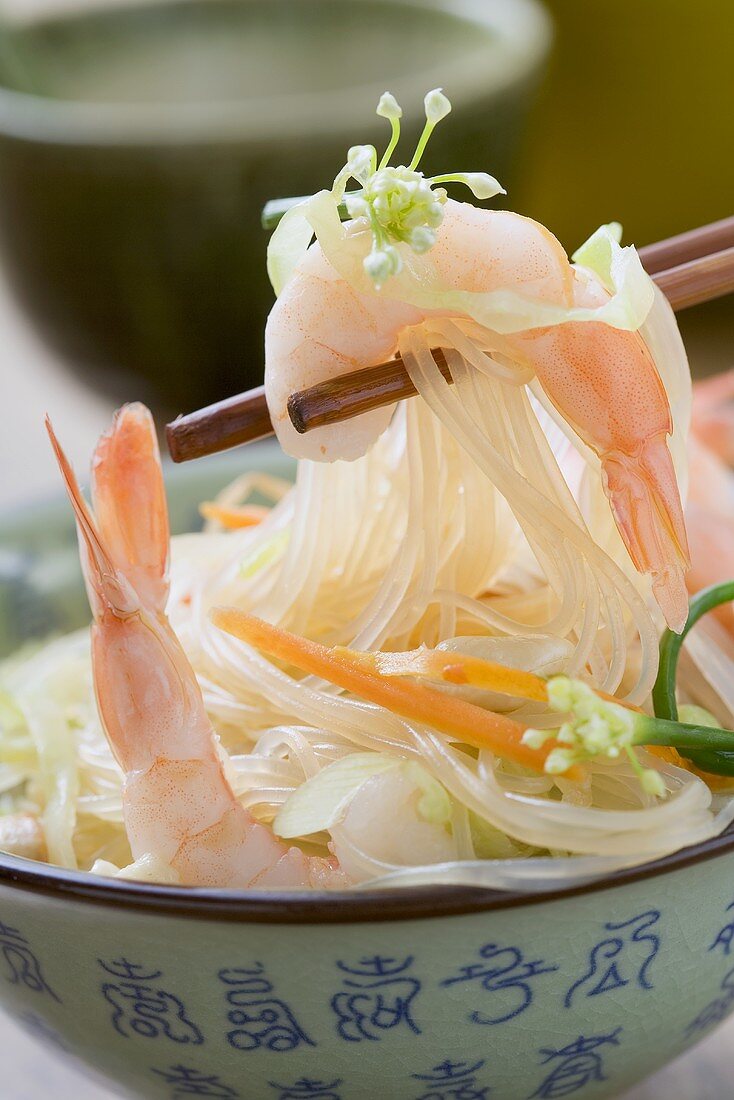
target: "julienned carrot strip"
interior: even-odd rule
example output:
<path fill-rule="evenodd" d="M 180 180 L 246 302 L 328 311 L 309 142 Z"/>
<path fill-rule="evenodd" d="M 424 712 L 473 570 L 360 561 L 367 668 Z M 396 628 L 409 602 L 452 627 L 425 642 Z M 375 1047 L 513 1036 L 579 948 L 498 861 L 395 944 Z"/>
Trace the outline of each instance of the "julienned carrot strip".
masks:
<path fill-rule="evenodd" d="M 387 677 L 422 676 L 442 680 L 450 684 L 470 686 L 538 701 L 545 701 L 547 697 L 545 681 L 532 673 L 507 667 L 497 663 L 467 655 L 428 649 L 420 649 L 404 653 L 378 652 L 358 655 L 360 660 L 380 674 Z"/>
<path fill-rule="evenodd" d="M 230 529 L 239 529 L 258 525 L 268 515 L 269 509 L 258 505 L 244 506 L 226 506 L 220 505 L 215 502 L 202 502 L 199 507 L 200 514 L 206 519 L 215 521 Z"/>
<path fill-rule="evenodd" d="M 522 735 L 527 727 L 513 720 L 426 686 L 383 676 L 366 668 L 359 655 L 343 649 L 335 650 L 288 632 L 233 608 L 217 608 L 212 613 L 212 620 L 217 627 L 275 658 L 283 660 L 305 672 L 328 680 L 370 702 L 380 705 L 405 718 L 428 725 L 465 743 L 491 751 L 518 764 L 542 772 L 545 759 L 555 743 L 550 741 L 539 750 L 522 744 Z M 580 773 L 572 767 L 566 774 L 568 778 L 578 778 Z"/>
<path fill-rule="evenodd" d="M 547 701 L 547 681 L 535 674 L 471 656 L 428 649 L 422 649 L 400 653 L 390 652 L 358 653 L 346 649 L 362 664 L 387 677 L 420 676 L 442 680 L 449 683 L 474 687 L 543 702 Z M 596 693 L 602 698 L 641 713 L 642 708 L 597 689 Z"/>

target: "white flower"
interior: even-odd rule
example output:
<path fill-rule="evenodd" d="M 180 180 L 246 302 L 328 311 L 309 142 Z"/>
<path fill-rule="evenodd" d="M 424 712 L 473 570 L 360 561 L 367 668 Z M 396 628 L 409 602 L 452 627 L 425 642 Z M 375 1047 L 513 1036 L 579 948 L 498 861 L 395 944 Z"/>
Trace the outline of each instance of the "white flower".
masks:
<path fill-rule="evenodd" d="M 449 114 L 452 108 L 449 99 L 445 96 L 440 88 L 436 88 L 431 91 L 425 96 L 424 101 L 425 112 L 428 122 L 434 125 L 436 124 Z"/>
<path fill-rule="evenodd" d="M 369 207 L 361 191 L 354 193 L 347 193 L 344 197 L 345 204 L 350 218 L 355 219 L 369 215 Z"/>
<path fill-rule="evenodd" d="M 392 245 L 384 248 L 371 251 L 363 262 L 366 271 L 378 290 L 393 275 L 398 274 L 402 267 L 402 261 L 398 252 Z"/>
<path fill-rule="evenodd" d="M 559 675 L 549 680 L 547 686 L 548 700 L 551 710 L 569 716 L 558 730 L 527 730 L 522 737 L 523 743 L 537 750 L 549 739 L 555 739 L 560 746 L 552 749 L 545 761 L 545 771 L 550 774 L 562 774 L 575 764 L 587 762 L 599 756 L 616 759 L 624 752 L 635 770 L 644 790 L 655 797 L 664 797 L 665 789 L 661 775 L 653 769 L 643 769 L 634 753 L 634 745 L 638 743 L 638 734 L 642 728 L 639 714 L 614 702 L 600 698 L 590 686 L 579 680 Z"/>
<path fill-rule="evenodd" d="M 413 251 L 417 254 L 422 254 L 430 250 L 436 242 L 436 235 L 435 230 L 426 226 L 418 226 L 411 231 L 408 241 Z"/>
<path fill-rule="evenodd" d="M 462 173 L 463 181 L 466 185 L 478 199 L 484 200 L 490 199 L 499 194 L 506 194 L 505 190 L 493 176 L 483 172 L 475 173 Z"/>
<path fill-rule="evenodd" d="M 576 762 L 576 756 L 571 750 L 558 748 L 552 750 L 547 757 L 545 764 L 545 771 L 549 774 L 562 774 L 569 770 Z"/>
<path fill-rule="evenodd" d="M 347 166 L 352 176 L 360 182 L 366 182 L 374 170 L 374 166 L 376 158 L 376 152 L 373 146 L 365 145 L 358 145 L 350 148 L 348 152 L 347 161 Z"/>
<path fill-rule="evenodd" d="M 381 97 L 376 112 L 378 116 L 390 119 L 400 119 L 403 113 L 401 108 L 393 94 L 386 91 Z"/>
<path fill-rule="evenodd" d="M 393 135 L 378 165 L 375 147 L 368 145 L 353 146 L 349 151 L 346 165 L 335 178 L 332 194 L 343 201 L 350 219 L 368 219 L 372 233 L 372 246 L 363 267 L 378 290 L 390 276 L 401 271 L 402 261 L 395 245 L 404 243 L 418 255 L 429 251 L 436 242 L 438 229 L 443 219 L 447 193 L 441 183 L 452 181 L 464 183 L 480 198 L 487 199 L 503 191 L 497 181 L 486 173 L 467 173 L 426 178 L 418 166 L 434 128 L 451 110 L 451 103 L 439 87 L 428 93 L 424 100 L 426 122 L 409 166 L 392 167 L 389 162 L 400 136 L 401 107 L 391 92 L 382 93 L 376 114 L 390 120 Z M 344 193 L 349 177 L 361 184 L 361 190 Z"/>
<path fill-rule="evenodd" d="M 557 736 L 559 741 L 575 746 L 590 756 L 605 754 L 614 757 L 618 756 L 621 748 L 633 744 L 636 719 L 636 713 L 615 703 L 602 699 L 585 683 L 565 677 L 555 677 L 548 682 L 548 698 L 551 708 L 560 713 L 571 712 L 571 719 L 562 726 Z"/>

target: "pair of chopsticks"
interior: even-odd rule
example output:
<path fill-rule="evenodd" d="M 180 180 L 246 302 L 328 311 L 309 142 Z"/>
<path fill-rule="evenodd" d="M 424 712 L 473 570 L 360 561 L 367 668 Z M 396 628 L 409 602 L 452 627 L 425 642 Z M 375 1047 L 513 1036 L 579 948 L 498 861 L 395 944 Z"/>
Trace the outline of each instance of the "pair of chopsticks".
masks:
<path fill-rule="evenodd" d="M 643 266 L 666 296 L 674 310 L 678 311 L 734 292 L 734 216 L 650 245 L 638 250 Z M 366 412 L 416 395 L 416 391 L 400 359 L 396 359 L 334 378 L 290 395 L 287 411 L 296 430 L 302 434 L 315 428 L 344 421 Z M 219 452 L 272 435 L 273 430 L 262 386 L 181 417 L 167 425 L 166 433 L 170 454 L 175 462 L 183 462 Z M 447 381 L 452 382 L 448 366 L 439 348 L 431 353 Z"/>

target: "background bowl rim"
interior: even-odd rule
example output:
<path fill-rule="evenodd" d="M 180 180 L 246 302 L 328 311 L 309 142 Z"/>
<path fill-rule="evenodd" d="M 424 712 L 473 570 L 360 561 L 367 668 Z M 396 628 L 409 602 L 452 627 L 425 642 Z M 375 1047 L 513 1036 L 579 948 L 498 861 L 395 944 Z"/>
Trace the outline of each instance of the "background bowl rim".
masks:
<path fill-rule="evenodd" d="M 734 849 L 734 829 L 658 859 L 569 887 L 530 893 L 454 885 L 409 887 L 372 890 L 318 892 L 254 891 L 167 886 L 111 879 L 81 871 L 72 871 L 0 852 L 0 887 L 13 888 L 63 901 L 224 923 L 287 924 L 335 924 L 376 923 L 431 919 L 520 908 L 598 893 L 680 870 L 731 853 Z"/>
<path fill-rule="evenodd" d="M 0 134 L 21 139 L 58 144 L 127 145 L 249 142 L 265 145 L 303 139 L 304 132 L 314 139 L 350 134 L 367 98 L 377 100 L 385 89 L 382 83 L 355 85 L 337 97 L 330 92 L 262 97 L 245 115 L 242 101 L 181 104 L 106 104 L 61 100 L 8 88 L 0 82 Z M 539 0 L 464 0 L 458 7 L 454 0 L 400 0 L 401 5 L 425 8 L 426 4 L 459 20 L 504 31 L 512 48 L 499 56 L 498 62 L 489 67 L 480 51 L 469 59 L 462 58 L 451 65 L 416 67 L 400 94 L 418 98 L 432 87 L 444 83 L 456 108 L 504 92 L 528 79 L 546 57 L 552 38 L 552 20 Z M 387 5 L 394 0 L 376 0 Z"/>

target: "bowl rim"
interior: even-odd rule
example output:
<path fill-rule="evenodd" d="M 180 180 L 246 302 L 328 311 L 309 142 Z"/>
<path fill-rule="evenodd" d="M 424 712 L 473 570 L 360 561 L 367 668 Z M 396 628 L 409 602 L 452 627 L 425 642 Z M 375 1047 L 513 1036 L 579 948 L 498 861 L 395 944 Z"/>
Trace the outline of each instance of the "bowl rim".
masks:
<path fill-rule="evenodd" d="M 521 908 L 593 894 L 665 875 L 734 852 L 734 828 L 657 860 L 572 886 L 531 893 L 452 885 L 411 887 L 352 891 L 252 891 L 166 886 L 111 879 L 88 872 L 72 871 L 0 852 L 0 886 L 55 899 L 175 917 L 229 923 L 284 924 L 341 924 L 397 922 L 440 918 Z"/>
<path fill-rule="evenodd" d="M 362 114 L 365 100 L 377 102 L 384 89 L 382 82 L 358 83 L 335 97 L 331 91 L 274 95 L 250 100 L 246 112 L 241 101 L 220 101 L 182 104 L 148 103 L 135 104 L 95 103 L 56 99 L 9 88 L 0 83 L 0 134 L 24 140 L 59 144 L 104 145 L 176 145 L 184 143 L 221 144 L 244 141 L 265 145 L 301 140 L 306 132 L 314 139 L 349 135 Z M 491 66 L 481 49 L 448 65 L 418 67 L 400 81 L 400 96 L 417 100 L 431 87 L 445 83 L 456 108 L 488 96 L 499 95 L 529 78 L 545 59 L 552 39 L 551 16 L 538 0 L 463 0 L 460 6 L 453 0 L 398 0 L 404 7 L 429 8 L 470 24 L 484 26 L 506 35 L 507 48 L 498 52 Z M 40 15 L 39 22 L 75 13 L 67 11 Z M 130 0 L 128 8 L 145 7 L 147 0 Z M 192 0 L 164 0 L 170 3 L 186 3 Z M 397 0 L 371 0 L 387 5 Z"/>

